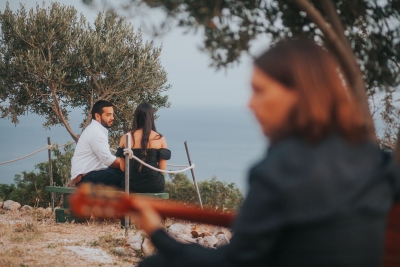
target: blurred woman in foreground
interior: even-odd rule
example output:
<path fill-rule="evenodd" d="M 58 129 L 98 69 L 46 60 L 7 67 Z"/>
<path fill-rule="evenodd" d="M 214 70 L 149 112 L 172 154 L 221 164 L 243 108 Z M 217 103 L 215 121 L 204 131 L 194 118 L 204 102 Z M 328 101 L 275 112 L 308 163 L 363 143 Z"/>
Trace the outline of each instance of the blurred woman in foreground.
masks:
<path fill-rule="evenodd" d="M 256 59 L 252 79 L 252 95 L 249 105 L 270 143 L 266 156 L 251 169 L 249 176 L 249 192 L 233 226 L 234 234 L 229 245 L 213 250 L 205 249 L 199 246 L 182 244 L 169 237 L 161 228 L 161 218 L 152 208 L 143 204 L 141 211 L 135 214 L 135 221 L 147 232 L 158 251 L 156 255 L 146 259 L 138 266 L 247 266 L 328 266 L 377 267 L 381 265 L 384 240 L 385 221 L 394 197 L 393 177 L 390 173 L 389 162 L 372 138 L 373 133 L 367 132 L 365 121 L 350 89 L 345 87 L 336 61 L 328 53 L 312 42 L 303 40 L 282 41 Z"/>

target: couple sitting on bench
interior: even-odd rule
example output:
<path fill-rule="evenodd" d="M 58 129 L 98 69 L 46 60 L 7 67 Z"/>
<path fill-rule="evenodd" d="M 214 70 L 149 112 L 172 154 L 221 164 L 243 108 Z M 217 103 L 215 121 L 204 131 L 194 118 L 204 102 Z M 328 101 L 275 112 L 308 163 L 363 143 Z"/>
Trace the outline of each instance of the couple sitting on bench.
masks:
<path fill-rule="evenodd" d="M 122 136 L 119 147 L 115 155 L 111 155 L 108 139 L 108 129 L 112 126 L 114 119 L 113 104 L 105 100 L 101 100 L 94 103 L 91 114 L 92 116 L 92 121 L 82 133 L 76 146 L 74 154 L 71 161 L 72 165 L 71 172 L 71 184 L 77 186 L 83 183 L 88 182 L 125 188 L 125 181 L 124 176 L 125 164 L 123 150 L 126 146 L 126 135 L 131 135 L 132 144 L 131 148 L 135 156 L 154 167 L 164 170 L 166 169 L 166 160 L 170 160 L 171 152 L 167 148 L 166 140 L 161 134 L 156 131 L 154 120 L 154 111 L 151 105 L 144 103 L 140 104 L 135 111 L 131 131 Z M 142 193 L 159 193 L 164 191 L 165 186 L 165 182 L 163 174 L 149 168 L 134 160 L 130 160 L 130 167 L 129 188 L 131 192 Z"/>

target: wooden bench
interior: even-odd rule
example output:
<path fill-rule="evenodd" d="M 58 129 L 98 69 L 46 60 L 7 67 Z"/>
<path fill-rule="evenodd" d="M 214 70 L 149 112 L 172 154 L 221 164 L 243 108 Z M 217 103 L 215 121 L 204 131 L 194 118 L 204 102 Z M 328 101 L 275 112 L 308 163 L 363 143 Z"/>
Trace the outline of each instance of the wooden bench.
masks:
<path fill-rule="evenodd" d="M 63 205 L 62 208 L 56 209 L 55 212 L 55 216 L 56 222 L 63 223 L 69 221 L 83 222 L 87 220 L 83 219 L 80 219 L 76 218 L 70 213 L 68 203 L 68 196 L 76 190 L 76 188 L 74 187 L 64 187 L 50 186 L 46 186 L 44 191 L 48 192 L 62 194 L 63 202 L 62 200 Z M 169 194 L 167 193 L 138 193 L 136 194 L 155 198 L 160 199 L 169 199 Z"/>

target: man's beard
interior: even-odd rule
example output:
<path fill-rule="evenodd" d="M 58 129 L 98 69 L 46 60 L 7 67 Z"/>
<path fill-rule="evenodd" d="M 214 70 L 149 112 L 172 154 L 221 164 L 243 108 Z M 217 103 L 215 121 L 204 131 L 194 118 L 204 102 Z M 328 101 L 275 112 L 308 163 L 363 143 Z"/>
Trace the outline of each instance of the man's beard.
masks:
<path fill-rule="evenodd" d="M 105 122 L 102 118 L 101 121 L 101 125 L 107 129 L 111 128 L 111 126 L 109 126 L 107 122 Z"/>

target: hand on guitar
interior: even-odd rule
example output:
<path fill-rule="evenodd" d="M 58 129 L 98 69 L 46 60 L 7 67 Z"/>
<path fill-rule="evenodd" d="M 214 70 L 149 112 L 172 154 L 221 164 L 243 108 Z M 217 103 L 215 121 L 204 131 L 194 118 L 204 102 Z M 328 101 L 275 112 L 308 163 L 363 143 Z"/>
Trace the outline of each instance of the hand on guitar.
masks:
<path fill-rule="evenodd" d="M 131 213 L 131 219 L 133 219 L 134 223 L 145 232 L 149 236 L 151 236 L 153 232 L 154 232 L 162 227 L 162 218 L 158 212 L 151 207 L 148 202 L 139 200 L 136 201 L 136 208 L 138 209 Z"/>

